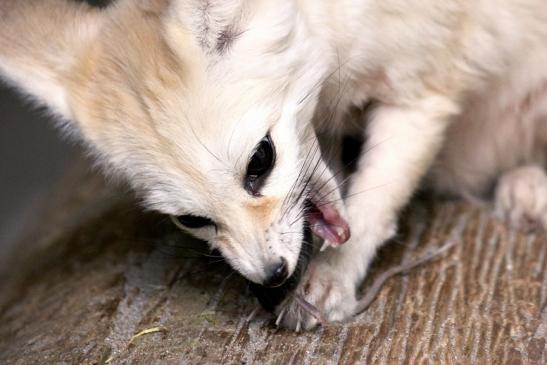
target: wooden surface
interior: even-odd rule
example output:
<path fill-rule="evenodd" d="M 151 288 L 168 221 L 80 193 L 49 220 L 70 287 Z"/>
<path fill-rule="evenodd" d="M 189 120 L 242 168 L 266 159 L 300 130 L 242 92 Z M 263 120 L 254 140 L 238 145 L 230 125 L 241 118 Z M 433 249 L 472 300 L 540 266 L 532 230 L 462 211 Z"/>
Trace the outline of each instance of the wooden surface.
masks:
<path fill-rule="evenodd" d="M 298 334 L 276 329 L 268 315 L 260 311 L 250 323 L 245 320 L 257 306 L 244 281 L 213 257 L 202 257 L 198 251 L 200 246 L 176 231 L 164 217 L 139 212 L 132 201 L 107 188 L 94 176 L 77 176 L 67 181 L 36 228 L 20 245 L 19 253 L 2 272 L 0 319 L 0 364 L 91 363 L 166 363 L 189 364 L 199 363 L 268 364 L 378 363 L 383 364 L 445 363 L 464 364 L 545 364 L 547 327 L 547 238 L 545 234 L 527 235 L 511 232 L 491 217 L 490 212 L 458 203 L 415 203 L 406 215 L 400 237 L 381 251 L 374 265 L 371 277 L 402 260 L 448 240 L 458 240 L 458 245 L 438 261 L 415 270 L 409 276 L 392 278 L 371 307 L 349 323 L 329 325 L 312 332 Z M 131 340 L 134 335 L 145 329 L 160 330 Z"/>

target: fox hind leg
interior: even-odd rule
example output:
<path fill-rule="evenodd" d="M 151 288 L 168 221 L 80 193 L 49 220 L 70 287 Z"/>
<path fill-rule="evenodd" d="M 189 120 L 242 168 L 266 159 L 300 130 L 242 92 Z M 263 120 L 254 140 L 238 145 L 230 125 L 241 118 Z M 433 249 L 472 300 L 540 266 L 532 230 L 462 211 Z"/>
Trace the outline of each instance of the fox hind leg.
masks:
<path fill-rule="evenodd" d="M 528 165 L 513 169 L 502 175 L 498 182 L 495 193 L 495 211 L 498 216 L 505 221 L 512 227 L 524 231 L 531 231 L 539 229 L 547 230 L 547 174 L 541 166 L 537 165 Z"/>

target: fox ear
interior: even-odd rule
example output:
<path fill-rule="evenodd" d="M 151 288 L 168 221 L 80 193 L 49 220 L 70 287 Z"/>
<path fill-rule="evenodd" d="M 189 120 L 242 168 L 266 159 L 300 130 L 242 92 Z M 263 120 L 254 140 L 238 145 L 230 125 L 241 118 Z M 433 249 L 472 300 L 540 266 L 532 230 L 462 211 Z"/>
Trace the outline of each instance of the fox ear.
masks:
<path fill-rule="evenodd" d="M 183 24 L 185 28 L 190 29 L 200 47 L 207 52 L 221 52 L 225 46 L 232 32 L 238 32 L 237 25 L 243 15 L 246 2 L 243 0 L 210 0 L 206 2 L 194 2 L 194 4 L 190 4 L 186 1 L 174 0 L 170 3 L 169 11 L 170 19 Z"/>
<path fill-rule="evenodd" d="M 62 0 L 42 0 L 38 1 L 0 1 L 0 76 L 9 83 L 34 97 L 53 111 L 68 120 L 73 119 L 68 100 L 68 81 L 71 77 L 75 66 L 92 43 L 100 28 L 105 10 L 91 7 L 84 3 Z"/>

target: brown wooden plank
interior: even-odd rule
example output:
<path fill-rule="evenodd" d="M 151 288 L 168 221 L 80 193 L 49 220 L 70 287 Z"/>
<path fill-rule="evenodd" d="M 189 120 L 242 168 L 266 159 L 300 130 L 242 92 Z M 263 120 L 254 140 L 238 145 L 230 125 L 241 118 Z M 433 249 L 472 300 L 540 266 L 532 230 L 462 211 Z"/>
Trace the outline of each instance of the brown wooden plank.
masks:
<path fill-rule="evenodd" d="M 0 320 L 0 364 L 60 363 L 103 363 L 111 357 L 111 363 L 135 363 L 330 364 L 378 363 L 385 364 L 443 363 L 451 364 L 486 363 L 546 364 L 547 308 L 547 235 L 513 233 L 493 218 L 489 211 L 454 202 L 427 204 L 416 202 L 406 215 L 401 236 L 381 251 L 371 271 L 370 277 L 426 249 L 456 239 L 459 244 L 440 260 L 415 270 L 410 275 L 391 279 L 368 310 L 348 323 L 330 325 L 312 332 L 299 334 L 275 329 L 266 313 L 261 312 L 249 323 L 245 319 L 257 307 L 243 281 L 223 264 L 199 256 L 194 250 L 200 246 L 173 229 L 162 216 L 140 213 L 131 199 L 122 199 L 95 176 L 77 176 L 65 183 L 60 199 L 55 199 L 34 233 L 21 243 L 21 251 L 3 275 Z M 130 343 L 132 336 L 144 329 L 160 326 L 162 331 L 142 336 Z"/>

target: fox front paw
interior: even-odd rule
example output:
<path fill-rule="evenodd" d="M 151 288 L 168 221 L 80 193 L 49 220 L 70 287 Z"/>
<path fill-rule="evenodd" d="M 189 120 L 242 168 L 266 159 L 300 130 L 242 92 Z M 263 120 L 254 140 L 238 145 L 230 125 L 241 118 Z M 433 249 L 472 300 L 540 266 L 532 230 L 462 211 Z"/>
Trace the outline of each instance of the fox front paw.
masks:
<path fill-rule="evenodd" d="M 355 281 L 349 280 L 343 271 L 331 266 L 323 261 L 311 266 L 296 290 L 286 298 L 276 310 L 277 317 L 276 324 L 282 327 L 298 331 L 311 329 L 320 324 L 324 324 L 328 322 L 344 321 L 353 315 L 357 306 Z"/>

